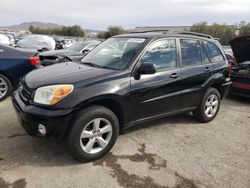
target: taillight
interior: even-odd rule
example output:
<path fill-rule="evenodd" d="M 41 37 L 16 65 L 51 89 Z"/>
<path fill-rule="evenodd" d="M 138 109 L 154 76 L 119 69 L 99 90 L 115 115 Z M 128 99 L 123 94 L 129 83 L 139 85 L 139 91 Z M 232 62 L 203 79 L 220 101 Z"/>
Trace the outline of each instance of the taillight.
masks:
<path fill-rule="evenodd" d="M 37 65 L 41 62 L 40 61 L 39 57 L 31 57 L 30 56 L 29 61 L 32 65 Z"/>

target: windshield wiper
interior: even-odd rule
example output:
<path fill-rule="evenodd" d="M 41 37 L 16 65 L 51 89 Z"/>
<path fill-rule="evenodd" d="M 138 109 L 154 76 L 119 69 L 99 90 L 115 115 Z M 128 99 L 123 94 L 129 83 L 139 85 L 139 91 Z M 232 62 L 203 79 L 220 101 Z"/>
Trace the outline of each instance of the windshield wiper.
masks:
<path fill-rule="evenodd" d="M 82 62 L 80 63 L 88 66 L 91 66 L 97 68 L 109 69 L 114 70 L 120 70 L 115 68 L 104 66 L 102 66 L 94 63 L 88 62 Z"/>
<path fill-rule="evenodd" d="M 80 64 L 82 64 L 90 66 L 97 68 L 104 68 L 102 66 L 89 62 L 83 62 Z"/>

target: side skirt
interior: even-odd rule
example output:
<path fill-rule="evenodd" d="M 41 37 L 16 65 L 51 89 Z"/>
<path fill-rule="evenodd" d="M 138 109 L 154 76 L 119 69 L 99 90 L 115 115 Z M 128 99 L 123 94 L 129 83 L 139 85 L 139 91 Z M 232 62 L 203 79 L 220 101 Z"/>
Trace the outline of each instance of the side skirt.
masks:
<path fill-rule="evenodd" d="M 192 111 L 196 109 L 198 107 L 191 107 L 193 108 L 188 108 L 177 111 L 174 112 L 161 114 L 145 118 L 134 121 L 133 121 L 130 123 L 123 126 L 125 127 L 123 127 L 125 130 L 133 126 L 143 123 L 157 119 L 160 119 L 161 118 L 170 116 L 183 113 Z"/>

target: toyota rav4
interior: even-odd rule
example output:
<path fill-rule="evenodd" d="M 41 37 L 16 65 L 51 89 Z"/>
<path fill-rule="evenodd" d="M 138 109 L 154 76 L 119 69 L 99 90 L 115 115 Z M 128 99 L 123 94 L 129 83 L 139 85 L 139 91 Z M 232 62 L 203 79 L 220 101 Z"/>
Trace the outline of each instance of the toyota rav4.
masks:
<path fill-rule="evenodd" d="M 214 119 L 219 111 L 221 101 L 227 94 L 231 84 L 228 64 L 224 53 L 218 41 L 209 36 L 195 33 L 182 32 L 161 32 L 133 33 L 112 37 L 101 44 L 83 58 L 80 63 L 68 62 L 32 71 L 21 80 L 19 87 L 12 95 L 12 101 L 20 123 L 31 136 L 46 137 L 54 136 L 67 139 L 69 147 L 74 157 L 79 160 L 85 162 L 96 160 L 109 152 L 115 143 L 120 131 L 137 124 L 157 118 L 190 111 L 198 121 L 206 123 Z"/>

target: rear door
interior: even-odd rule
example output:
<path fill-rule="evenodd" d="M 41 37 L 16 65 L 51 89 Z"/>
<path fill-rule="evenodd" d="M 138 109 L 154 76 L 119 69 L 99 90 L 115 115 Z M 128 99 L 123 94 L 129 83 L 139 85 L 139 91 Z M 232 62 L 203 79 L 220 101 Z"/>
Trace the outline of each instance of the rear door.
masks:
<path fill-rule="evenodd" d="M 188 38 L 180 38 L 180 42 L 181 64 L 181 73 L 182 77 L 181 84 L 182 89 L 181 94 L 181 103 L 182 109 L 187 109 L 197 107 L 204 94 L 205 87 L 209 78 L 212 73 L 214 69 L 214 65 L 210 63 L 208 56 L 203 43 L 201 40 Z"/>
<path fill-rule="evenodd" d="M 155 65 L 157 73 L 150 75 L 141 75 L 139 79 L 135 79 L 134 77 L 131 77 L 131 94 L 130 98 L 131 104 L 130 116 L 133 120 L 147 118 L 154 116 L 164 115 L 164 114 L 173 112 L 179 110 L 180 94 L 180 70 L 178 66 L 178 58 L 176 44 L 176 38 L 170 39 L 162 39 L 157 41 L 152 44 L 142 56 L 138 63 L 151 63 Z"/>

